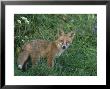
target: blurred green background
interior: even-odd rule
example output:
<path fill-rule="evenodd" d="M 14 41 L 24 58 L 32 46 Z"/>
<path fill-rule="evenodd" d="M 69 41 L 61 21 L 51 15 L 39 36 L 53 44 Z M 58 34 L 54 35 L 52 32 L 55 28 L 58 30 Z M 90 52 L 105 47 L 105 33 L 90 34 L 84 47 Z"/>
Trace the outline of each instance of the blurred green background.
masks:
<path fill-rule="evenodd" d="M 15 14 L 14 17 L 14 57 L 15 59 L 14 64 L 15 62 L 14 68 L 14 72 L 15 76 L 96 76 L 97 74 L 97 15 L 95 14 Z M 38 64 L 33 69 L 32 67 L 28 68 L 28 70 L 24 72 L 23 71 L 18 69 L 17 66 L 16 62 L 22 46 L 25 42 L 29 42 L 31 40 L 38 39 L 42 39 L 51 41 L 55 40 L 57 36 L 58 30 L 60 30 L 63 29 L 66 33 L 71 31 L 71 30 L 75 31 L 76 34 L 74 40 L 72 44 L 60 57 L 56 58 L 55 66 L 52 68 L 48 68 L 46 60 L 40 60 Z"/>

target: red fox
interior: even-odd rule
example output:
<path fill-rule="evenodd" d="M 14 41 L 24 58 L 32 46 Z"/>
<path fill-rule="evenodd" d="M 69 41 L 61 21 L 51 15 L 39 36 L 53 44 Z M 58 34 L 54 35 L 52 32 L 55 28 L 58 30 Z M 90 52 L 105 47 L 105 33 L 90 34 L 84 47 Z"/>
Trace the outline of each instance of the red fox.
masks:
<path fill-rule="evenodd" d="M 54 60 L 56 56 L 60 56 L 61 54 L 62 53 L 67 49 L 72 42 L 72 41 L 74 37 L 75 33 L 72 31 L 66 34 L 65 35 L 64 31 L 60 31 L 58 35 L 58 39 L 54 41 L 50 42 L 45 40 L 34 40 L 30 42 L 24 44 L 22 48 L 22 50 L 18 57 L 18 61 L 17 64 L 18 62 L 18 67 L 19 69 L 23 69 L 24 64 L 25 64 L 28 59 L 28 57 L 30 57 L 32 62 L 32 66 L 35 65 L 39 58 L 40 59 L 42 57 L 47 59 L 47 62 L 49 67 L 53 67 L 54 65 Z"/>

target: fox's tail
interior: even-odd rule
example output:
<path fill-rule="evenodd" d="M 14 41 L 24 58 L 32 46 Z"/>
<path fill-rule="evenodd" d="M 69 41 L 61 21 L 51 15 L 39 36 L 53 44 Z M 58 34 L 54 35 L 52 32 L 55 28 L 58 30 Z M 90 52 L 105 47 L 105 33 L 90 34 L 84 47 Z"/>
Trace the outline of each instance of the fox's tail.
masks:
<path fill-rule="evenodd" d="M 29 54 L 28 52 L 24 51 L 20 53 L 17 61 L 18 67 L 19 69 L 23 69 L 23 67 L 24 67 L 27 60 L 28 60 Z"/>

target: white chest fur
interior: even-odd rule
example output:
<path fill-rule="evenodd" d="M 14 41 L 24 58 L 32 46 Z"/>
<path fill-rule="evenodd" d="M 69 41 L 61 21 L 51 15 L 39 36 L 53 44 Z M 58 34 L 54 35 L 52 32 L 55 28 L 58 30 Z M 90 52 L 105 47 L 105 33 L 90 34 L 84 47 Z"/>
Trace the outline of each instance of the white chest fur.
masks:
<path fill-rule="evenodd" d="M 61 49 L 56 53 L 56 57 L 59 57 L 64 51 L 65 50 Z"/>
<path fill-rule="evenodd" d="M 61 44 L 58 44 L 57 46 L 59 50 L 58 51 L 55 56 L 55 57 L 59 57 L 64 51 L 65 50 L 61 48 Z"/>

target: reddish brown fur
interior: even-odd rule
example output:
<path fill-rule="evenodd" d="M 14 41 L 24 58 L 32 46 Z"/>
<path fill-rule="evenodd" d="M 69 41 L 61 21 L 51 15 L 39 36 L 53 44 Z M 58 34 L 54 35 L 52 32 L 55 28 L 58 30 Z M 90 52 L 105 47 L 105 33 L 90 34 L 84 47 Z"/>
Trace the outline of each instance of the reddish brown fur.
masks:
<path fill-rule="evenodd" d="M 51 67 L 54 65 L 53 62 L 54 60 L 53 59 L 55 58 L 56 54 L 60 52 L 62 50 L 58 45 L 61 41 L 63 38 L 64 42 L 67 41 L 70 43 L 71 43 L 73 38 L 72 37 L 74 36 L 70 37 L 71 33 L 65 34 L 63 33 L 65 32 L 62 32 L 56 41 L 51 42 L 44 40 L 34 40 L 28 43 L 24 44 L 23 48 L 22 46 L 22 51 L 19 55 L 18 60 L 18 65 L 19 65 L 23 66 L 26 61 L 28 58 L 30 56 L 32 60 L 32 65 L 35 65 L 36 61 L 39 61 L 37 60 L 41 58 L 39 57 L 43 57 L 47 59 L 48 66 Z"/>

